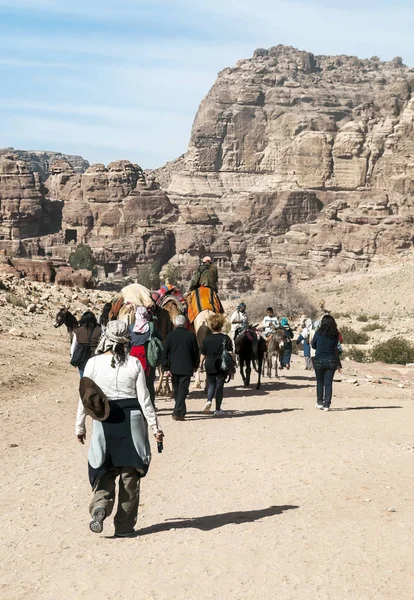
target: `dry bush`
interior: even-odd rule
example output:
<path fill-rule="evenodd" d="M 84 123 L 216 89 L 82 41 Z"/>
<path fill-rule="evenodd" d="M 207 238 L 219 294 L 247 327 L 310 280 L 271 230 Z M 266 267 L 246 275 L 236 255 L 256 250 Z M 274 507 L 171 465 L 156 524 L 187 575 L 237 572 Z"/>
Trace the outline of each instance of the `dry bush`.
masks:
<path fill-rule="evenodd" d="M 362 329 L 362 331 L 366 332 L 377 331 L 379 330 L 384 331 L 385 329 L 386 328 L 377 322 L 374 323 L 365 325 Z"/>
<path fill-rule="evenodd" d="M 414 362 L 414 345 L 409 341 L 403 338 L 393 338 L 389 340 L 378 344 L 373 349 L 371 355 L 373 360 L 391 364 L 401 364 L 403 365 Z"/>
<path fill-rule="evenodd" d="M 16 307 L 26 308 L 26 301 L 16 294 L 12 292 L 10 292 L 5 295 L 6 302 Z"/>
<path fill-rule="evenodd" d="M 284 283 L 274 284 L 268 288 L 265 292 L 257 292 L 245 299 L 250 322 L 258 322 L 262 320 L 266 314 L 266 309 L 271 306 L 274 310 L 275 314 L 279 319 L 283 317 L 294 318 L 304 314 L 311 318 L 315 318 L 318 312 L 316 308 L 308 298 L 292 284 L 283 282 Z"/>
<path fill-rule="evenodd" d="M 371 358 L 369 352 L 355 346 L 351 346 L 351 347 L 343 352 L 343 358 L 347 357 L 348 358 L 356 362 L 363 363 L 370 362 Z"/>
<path fill-rule="evenodd" d="M 340 332 L 342 336 L 344 344 L 366 344 L 369 340 L 369 336 L 365 333 L 356 331 L 350 327 L 344 326 L 340 328 Z"/>

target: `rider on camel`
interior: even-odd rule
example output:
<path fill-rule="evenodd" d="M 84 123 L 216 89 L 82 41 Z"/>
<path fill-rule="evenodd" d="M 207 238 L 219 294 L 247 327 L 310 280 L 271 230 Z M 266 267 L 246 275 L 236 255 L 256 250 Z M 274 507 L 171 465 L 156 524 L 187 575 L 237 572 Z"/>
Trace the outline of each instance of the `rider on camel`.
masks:
<path fill-rule="evenodd" d="M 191 291 L 199 287 L 207 287 L 218 293 L 218 274 L 217 267 L 213 264 L 212 259 L 209 255 L 203 258 L 202 263 L 197 269 L 192 278 L 190 285 L 190 291 Z"/>

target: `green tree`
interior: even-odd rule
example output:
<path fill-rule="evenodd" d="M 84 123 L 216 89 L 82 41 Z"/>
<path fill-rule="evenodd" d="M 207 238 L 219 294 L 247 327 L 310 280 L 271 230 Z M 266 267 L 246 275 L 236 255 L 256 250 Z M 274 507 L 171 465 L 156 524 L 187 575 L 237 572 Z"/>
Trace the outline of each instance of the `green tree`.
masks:
<path fill-rule="evenodd" d="M 96 262 L 92 250 L 89 245 L 79 244 L 76 249 L 76 250 L 71 253 L 69 257 L 69 263 L 71 267 L 75 270 L 85 269 L 93 272 Z"/>

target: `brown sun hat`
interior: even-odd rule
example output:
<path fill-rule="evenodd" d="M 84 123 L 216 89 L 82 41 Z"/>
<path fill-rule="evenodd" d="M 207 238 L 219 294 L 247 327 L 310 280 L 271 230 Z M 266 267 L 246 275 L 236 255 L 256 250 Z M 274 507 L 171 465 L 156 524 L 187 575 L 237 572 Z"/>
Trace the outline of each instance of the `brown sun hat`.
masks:
<path fill-rule="evenodd" d="M 89 415 L 94 419 L 98 421 L 103 421 L 107 419 L 110 412 L 110 408 L 108 400 L 106 396 L 98 385 L 91 379 L 87 377 L 81 377 L 79 388 L 80 397 L 84 406 L 85 413 Z"/>

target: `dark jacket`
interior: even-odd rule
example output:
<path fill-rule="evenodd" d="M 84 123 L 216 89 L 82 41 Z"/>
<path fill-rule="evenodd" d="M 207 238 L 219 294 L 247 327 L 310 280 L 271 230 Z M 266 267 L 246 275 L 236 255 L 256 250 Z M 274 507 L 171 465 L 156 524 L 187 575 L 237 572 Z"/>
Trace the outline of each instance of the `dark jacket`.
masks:
<path fill-rule="evenodd" d="M 223 342 L 225 342 L 225 347 L 229 352 L 233 352 L 233 345 L 231 339 L 225 334 L 220 333 L 216 334 L 213 334 L 206 337 L 203 342 L 201 350 L 202 354 L 206 357 L 205 366 L 206 373 L 212 375 L 216 375 L 220 374 L 220 361 L 223 350 Z"/>
<path fill-rule="evenodd" d="M 217 267 L 210 263 L 204 263 L 200 265 L 194 274 L 190 284 L 190 291 L 196 288 L 201 286 L 208 287 L 218 292 L 218 274 Z"/>
<path fill-rule="evenodd" d="M 317 330 L 312 341 L 312 348 L 316 350 L 315 359 L 322 359 L 324 358 L 329 359 L 338 358 L 338 337 L 333 338 L 319 333 Z"/>
<path fill-rule="evenodd" d="M 161 363 L 164 370 L 168 370 L 175 375 L 192 375 L 194 371 L 198 369 L 200 360 L 200 354 L 197 339 L 194 333 L 188 331 L 182 327 L 178 327 L 168 335 L 165 340 Z"/>

